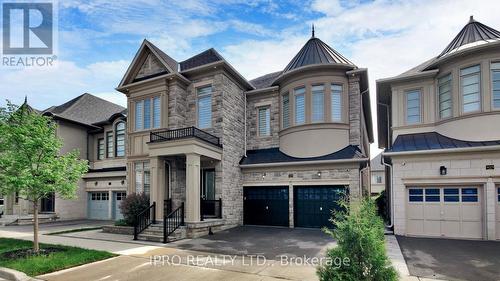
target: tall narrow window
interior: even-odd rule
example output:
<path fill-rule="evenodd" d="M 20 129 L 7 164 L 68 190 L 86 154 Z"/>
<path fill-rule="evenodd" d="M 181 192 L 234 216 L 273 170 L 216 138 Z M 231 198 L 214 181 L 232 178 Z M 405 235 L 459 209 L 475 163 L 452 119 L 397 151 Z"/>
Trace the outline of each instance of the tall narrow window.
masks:
<path fill-rule="evenodd" d="M 470 67 L 466 68 L 460 70 L 461 80 L 462 108 L 464 113 L 478 111 L 480 110 L 480 65 Z"/>
<path fill-rule="evenodd" d="M 109 158 L 113 157 L 114 153 L 113 150 L 113 132 L 107 132 L 106 135 L 106 141 L 107 145 L 106 147 L 107 153 L 107 157 Z"/>
<path fill-rule="evenodd" d="M 500 109 L 500 62 L 496 62 L 491 64 L 491 70 L 492 88 L 493 108 L 496 109 Z"/>
<path fill-rule="evenodd" d="M 452 78 L 451 74 L 448 74 L 438 80 L 438 84 L 439 106 L 439 115 L 441 119 L 451 117 L 452 115 L 452 103 L 451 84 Z"/>
<path fill-rule="evenodd" d="M 143 128 L 143 101 L 137 101 L 135 104 L 135 130 L 142 130 Z"/>
<path fill-rule="evenodd" d="M 324 85 L 316 85 L 312 86 L 312 122 L 320 122 L 324 121 Z"/>
<path fill-rule="evenodd" d="M 136 162 L 134 165 L 135 177 L 135 181 L 136 193 L 140 193 L 144 192 L 145 194 L 149 194 L 150 192 L 150 175 L 149 162 Z"/>
<path fill-rule="evenodd" d="M 198 102 L 198 127 L 202 129 L 205 128 L 212 128 L 212 87 L 210 86 L 205 86 L 207 87 L 197 88 Z"/>
<path fill-rule="evenodd" d="M 406 122 L 408 125 L 412 124 L 416 124 L 421 122 L 421 107 L 420 109 L 421 101 L 421 91 L 419 90 L 412 90 L 406 92 Z"/>
<path fill-rule="evenodd" d="M 299 87 L 301 88 L 297 88 L 294 90 L 295 100 L 295 124 L 297 125 L 304 124 L 305 122 L 305 87 Z"/>
<path fill-rule="evenodd" d="M 116 152 L 115 152 L 117 157 L 121 157 L 125 156 L 125 123 L 123 122 L 119 122 L 116 126 Z"/>
<path fill-rule="evenodd" d="M 331 87 L 331 117 L 333 122 L 341 122 L 342 120 L 342 85 L 332 84 Z"/>
<path fill-rule="evenodd" d="M 103 160 L 105 157 L 105 145 L 104 138 L 100 138 L 99 140 L 98 138 L 98 160 Z"/>
<path fill-rule="evenodd" d="M 283 106 L 283 110 L 282 114 L 284 115 L 282 117 L 283 121 L 283 128 L 287 128 L 290 126 L 290 122 L 289 105 L 289 95 L 288 93 L 284 95 L 283 96 L 283 101 L 282 99 Z"/>
<path fill-rule="evenodd" d="M 159 128 L 161 124 L 160 125 L 161 117 L 161 110 L 160 101 L 160 97 L 154 97 L 153 100 L 153 128 Z"/>
<path fill-rule="evenodd" d="M 271 131 L 270 124 L 270 108 L 268 107 L 263 107 L 258 109 L 258 128 L 259 136 L 269 136 Z"/>
<path fill-rule="evenodd" d="M 144 129 L 147 129 L 151 128 L 151 100 L 149 99 L 145 99 L 144 102 Z"/>

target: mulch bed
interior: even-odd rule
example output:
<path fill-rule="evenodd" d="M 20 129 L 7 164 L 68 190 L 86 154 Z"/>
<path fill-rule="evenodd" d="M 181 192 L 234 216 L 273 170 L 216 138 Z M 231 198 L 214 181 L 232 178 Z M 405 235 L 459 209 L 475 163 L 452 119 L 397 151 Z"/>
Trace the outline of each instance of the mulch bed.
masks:
<path fill-rule="evenodd" d="M 18 249 L 2 253 L 0 256 L 3 259 L 14 259 L 12 260 L 38 256 L 47 256 L 51 254 L 51 253 L 67 251 L 65 249 L 54 247 L 47 247 L 45 248 L 40 249 L 38 253 L 35 253 L 33 249 Z"/>

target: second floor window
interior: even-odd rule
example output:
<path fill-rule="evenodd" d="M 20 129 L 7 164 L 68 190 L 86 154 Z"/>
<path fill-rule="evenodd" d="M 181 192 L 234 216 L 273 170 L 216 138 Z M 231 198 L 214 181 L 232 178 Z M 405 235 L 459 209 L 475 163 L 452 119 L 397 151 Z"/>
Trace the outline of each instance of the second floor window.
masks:
<path fill-rule="evenodd" d="M 125 123 L 123 122 L 119 122 L 116 126 L 116 156 L 119 157 L 125 156 Z"/>
<path fill-rule="evenodd" d="M 460 70 L 461 87 L 462 101 L 462 110 L 464 113 L 478 111 L 480 110 L 480 65 L 470 67 L 466 68 Z"/>
<path fill-rule="evenodd" d="M 305 87 L 299 87 L 301 88 L 297 88 L 294 90 L 295 100 L 295 125 L 305 124 Z"/>
<path fill-rule="evenodd" d="M 342 120 L 342 85 L 332 84 L 331 87 L 331 115 L 332 121 L 337 122 L 341 122 Z"/>
<path fill-rule="evenodd" d="M 107 157 L 109 158 L 113 157 L 114 154 L 113 149 L 113 132 L 107 132 L 106 135 L 106 143 Z"/>
<path fill-rule="evenodd" d="M 419 90 L 412 90 L 406 92 L 406 124 L 410 125 L 412 124 L 416 124 L 421 122 L 421 91 Z"/>
<path fill-rule="evenodd" d="M 159 128 L 160 126 L 161 115 L 160 104 L 160 97 L 155 97 L 151 98 L 148 98 L 141 100 L 135 102 L 135 131 L 139 130 L 155 128 Z"/>
<path fill-rule="evenodd" d="M 197 102 L 198 124 L 199 129 L 209 128 L 213 127 L 212 126 L 212 86 L 205 86 L 207 87 L 196 88 L 198 100 Z"/>
<path fill-rule="evenodd" d="M 258 109 L 258 130 L 259 136 L 269 136 L 271 132 L 270 123 L 270 108 L 268 107 L 263 107 Z"/>
<path fill-rule="evenodd" d="M 324 85 L 316 85 L 312 86 L 312 122 L 319 122 L 324 121 Z"/>
<path fill-rule="evenodd" d="M 283 117 L 282 115 L 283 123 L 283 128 L 288 128 L 290 125 L 290 110 L 289 99 L 289 95 L 288 93 L 284 95 L 283 96 L 283 101 L 282 99 L 283 106 L 282 104 L 283 109 L 283 113 L 282 111 Z"/>
<path fill-rule="evenodd" d="M 103 160 L 105 157 L 105 145 L 104 138 L 100 138 L 99 140 L 98 138 L 98 160 Z"/>
<path fill-rule="evenodd" d="M 142 193 L 149 194 L 150 192 L 150 175 L 149 162 L 135 162 L 134 165 L 135 179 L 135 183 L 136 193 Z"/>
<path fill-rule="evenodd" d="M 491 70 L 492 88 L 493 108 L 496 109 L 500 109 L 500 62 L 496 62 L 491 64 Z"/>
<path fill-rule="evenodd" d="M 438 80 L 438 85 L 439 111 L 439 115 L 441 119 L 451 117 L 452 115 L 452 103 L 451 84 L 452 78 L 451 74 L 448 74 Z"/>

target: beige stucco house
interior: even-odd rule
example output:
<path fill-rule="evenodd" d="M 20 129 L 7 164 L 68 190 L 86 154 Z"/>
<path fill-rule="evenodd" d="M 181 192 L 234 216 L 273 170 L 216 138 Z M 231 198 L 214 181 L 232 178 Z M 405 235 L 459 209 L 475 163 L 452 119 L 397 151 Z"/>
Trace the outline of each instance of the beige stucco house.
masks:
<path fill-rule="evenodd" d="M 78 148 L 80 158 L 89 160 L 89 171 L 78 184 L 76 198 L 72 200 L 66 200 L 61 198 L 56 194 L 41 200 L 39 210 L 43 219 L 80 219 L 85 218 L 105 220 L 114 220 L 122 218 L 119 208 L 120 201 L 126 196 L 127 189 L 125 147 L 126 109 L 120 106 L 86 93 L 58 106 L 53 106 L 38 113 L 51 117 L 57 124 L 57 136 L 63 140 L 62 154 Z M 5 197 L 5 217 L 9 218 L 11 222 L 29 222 L 33 210 L 29 202 L 17 197 L 13 194 Z"/>
<path fill-rule="evenodd" d="M 380 148 L 384 148 L 383 158 L 390 174 L 387 190 L 390 195 L 394 233 L 400 235 L 494 240 L 500 238 L 500 88 L 500 32 L 476 21 L 472 18 L 441 54 L 398 76 L 377 80 L 378 137 Z"/>
<path fill-rule="evenodd" d="M 370 165 L 371 187 L 370 191 L 371 195 L 375 195 L 379 194 L 383 191 L 385 190 L 386 180 L 386 176 L 385 167 L 382 163 L 381 161 L 382 153 L 380 153 L 372 159 Z"/>
<path fill-rule="evenodd" d="M 328 224 L 331 209 L 336 207 L 334 200 L 342 192 L 347 192 L 355 199 L 368 192 L 369 143 L 373 142 L 367 71 L 358 67 L 319 39 L 313 36 L 283 70 L 248 81 L 215 50 L 210 49 L 179 63 L 145 39 L 117 89 L 126 95 L 128 100 L 127 145 L 126 151 L 128 192 L 147 192 L 154 204 L 157 220 L 183 206 L 187 236 L 206 234 L 209 226 L 214 230 L 243 224 L 262 225 L 320 227 Z"/>

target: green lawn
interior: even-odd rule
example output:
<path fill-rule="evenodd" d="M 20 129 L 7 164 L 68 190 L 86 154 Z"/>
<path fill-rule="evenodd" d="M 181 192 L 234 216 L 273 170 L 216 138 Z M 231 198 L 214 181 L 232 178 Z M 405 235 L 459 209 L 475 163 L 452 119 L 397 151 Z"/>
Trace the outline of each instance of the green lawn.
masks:
<path fill-rule="evenodd" d="M 88 263 L 105 259 L 116 256 L 117 255 L 107 252 L 83 249 L 81 248 L 58 245 L 46 244 L 40 244 L 41 249 L 49 247 L 61 249 L 65 251 L 52 253 L 47 256 L 40 256 L 10 260 L 6 259 L 2 254 L 16 249 L 24 249 L 32 247 L 32 242 L 23 240 L 4 238 L 0 238 L 0 267 L 5 267 L 21 271 L 31 276 L 35 276 L 68 268 Z"/>

